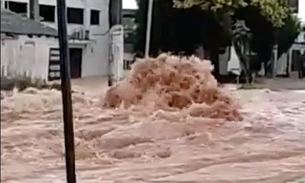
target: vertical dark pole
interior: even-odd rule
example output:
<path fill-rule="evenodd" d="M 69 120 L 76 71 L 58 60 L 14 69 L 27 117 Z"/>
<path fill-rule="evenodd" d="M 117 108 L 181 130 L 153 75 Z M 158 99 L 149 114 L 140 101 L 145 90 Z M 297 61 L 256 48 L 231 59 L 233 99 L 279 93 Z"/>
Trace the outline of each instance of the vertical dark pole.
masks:
<path fill-rule="evenodd" d="M 71 90 L 70 71 L 69 56 L 68 43 L 67 34 L 66 5 L 65 0 L 57 0 L 57 4 L 58 26 L 58 31 L 60 51 L 60 56 L 61 66 L 60 64 L 61 72 L 61 81 L 62 93 L 63 111 L 64 129 L 65 143 L 65 147 L 66 165 L 67 183 L 76 183 L 75 166 L 75 156 L 74 137 L 73 116 L 72 111 Z"/>
<path fill-rule="evenodd" d="M 122 24 L 122 0 L 111 0 L 109 3 L 109 22 L 110 28 L 115 25 L 119 25 Z"/>

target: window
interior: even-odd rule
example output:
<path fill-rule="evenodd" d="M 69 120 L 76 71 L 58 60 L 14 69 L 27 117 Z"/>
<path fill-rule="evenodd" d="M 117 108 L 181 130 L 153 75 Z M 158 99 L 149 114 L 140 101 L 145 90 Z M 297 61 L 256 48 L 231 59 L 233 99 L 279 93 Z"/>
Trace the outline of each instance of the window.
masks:
<path fill-rule="evenodd" d="M 27 15 L 27 3 L 15 2 L 9 1 L 5 1 L 5 8 L 11 11 L 16 13 L 21 14 Z"/>
<path fill-rule="evenodd" d="M 40 5 L 39 8 L 39 14 L 42 19 L 42 21 L 49 22 L 55 22 L 55 6 L 45 5 Z"/>
<path fill-rule="evenodd" d="M 84 10 L 79 8 L 67 8 L 67 19 L 68 23 L 75 24 L 83 24 L 84 22 Z"/>
<path fill-rule="evenodd" d="M 293 13 L 298 13 L 299 6 L 299 2 L 298 1 L 300 0 L 287 0 L 288 7 L 290 8 Z"/>
<path fill-rule="evenodd" d="M 91 10 L 91 11 L 90 15 L 91 13 L 90 19 L 91 25 L 99 25 L 100 23 L 100 11 L 96 10 Z"/>

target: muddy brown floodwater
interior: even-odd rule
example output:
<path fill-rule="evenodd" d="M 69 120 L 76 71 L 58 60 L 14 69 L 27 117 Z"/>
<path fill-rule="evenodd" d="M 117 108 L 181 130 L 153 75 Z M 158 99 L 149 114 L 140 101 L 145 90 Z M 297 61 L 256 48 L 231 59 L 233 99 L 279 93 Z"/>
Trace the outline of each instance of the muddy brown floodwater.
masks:
<path fill-rule="evenodd" d="M 187 60 L 180 65 L 166 57 L 162 62 L 154 60 L 148 68 L 156 68 L 152 70 L 147 69 L 147 63 L 133 69 L 133 73 L 116 87 L 108 89 L 106 95 L 93 92 L 73 93 L 73 102 L 75 122 L 77 178 L 79 183 L 176 183 L 180 182 L 201 183 L 265 183 L 279 183 L 305 177 L 305 91 L 280 91 L 260 90 L 236 91 L 217 87 L 217 83 L 211 75 L 207 65 L 198 65 L 196 60 Z M 64 183 L 65 179 L 61 101 L 61 93 L 53 90 L 38 90 L 30 88 L 22 92 L 3 92 L 4 98 L 1 102 L 1 183 Z M 144 69 L 148 74 L 138 75 Z M 188 74 L 196 76 L 189 78 Z M 143 80 L 136 80 L 137 76 Z M 187 68 L 179 70 L 182 66 Z"/>

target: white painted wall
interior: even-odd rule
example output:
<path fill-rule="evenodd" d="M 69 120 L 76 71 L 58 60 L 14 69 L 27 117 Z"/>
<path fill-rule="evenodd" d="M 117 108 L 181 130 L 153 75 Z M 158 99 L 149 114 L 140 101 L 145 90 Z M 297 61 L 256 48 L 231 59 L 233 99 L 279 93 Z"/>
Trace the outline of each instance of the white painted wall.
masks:
<path fill-rule="evenodd" d="M 300 43 L 304 43 L 305 41 L 305 31 L 302 31 L 298 36 L 295 42 Z"/>
<path fill-rule="evenodd" d="M 91 76 L 102 76 L 107 75 L 108 65 L 108 41 L 109 43 L 108 34 L 109 25 L 108 16 L 108 10 L 109 0 L 66 0 L 67 7 L 82 8 L 84 9 L 84 25 L 72 24 L 68 24 L 68 34 L 80 29 L 90 30 L 90 37 L 91 41 L 85 42 L 79 42 L 70 44 L 70 47 L 78 47 L 83 48 L 82 71 L 82 77 Z M 100 25 L 90 25 L 90 9 L 99 10 L 100 12 Z M 39 0 L 39 4 L 47 5 L 51 5 L 55 6 L 55 12 L 57 12 L 56 5 L 56 0 Z M 55 23 L 45 22 L 41 22 L 50 27 L 57 29 L 57 13 L 55 13 Z M 22 2 L 29 3 L 29 0 L 11 0 L 9 1 Z"/>
<path fill-rule="evenodd" d="M 136 0 L 123 0 L 122 5 L 123 5 L 123 9 L 133 10 L 137 10 L 139 8 L 137 4 Z"/>
<path fill-rule="evenodd" d="M 48 76 L 49 56 L 49 51 L 50 47 L 58 48 L 58 40 L 54 38 L 40 37 L 36 37 L 30 38 L 27 36 L 19 36 L 19 39 L 1 39 L 1 75 L 3 76 L 15 78 L 16 77 L 25 76 L 29 77 L 33 79 L 41 79 L 47 81 Z"/>
<path fill-rule="evenodd" d="M 84 9 L 84 25 L 68 24 L 68 34 L 71 34 L 74 30 L 79 29 L 83 29 L 90 30 L 90 39 L 92 40 L 85 44 L 77 43 L 70 44 L 70 47 L 83 47 L 82 72 L 82 77 L 93 76 L 103 76 L 107 75 L 108 65 L 108 41 L 109 43 L 108 33 L 109 26 L 108 19 L 108 10 L 109 0 L 66 0 L 67 7 L 82 8 Z M 92 9 L 100 11 L 100 25 L 90 25 L 90 10 Z M 52 5 L 56 6 L 56 0 L 39 0 L 40 4 L 48 5 Z M 41 22 L 47 25 L 56 29 L 57 29 L 57 16 L 56 14 L 55 23 Z"/>
<path fill-rule="evenodd" d="M 304 23 L 305 23 L 305 1 L 303 0 L 299 0 L 299 9 L 298 16 L 300 20 Z"/>
<path fill-rule="evenodd" d="M 277 61 L 277 68 L 276 66 L 277 70 L 275 71 L 277 71 L 277 75 L 286 75 L 287 73 L 288 59 L 289 59 L 288 55 L 289 51 L 287 52 L 282 54 L 280 58 Z"/>

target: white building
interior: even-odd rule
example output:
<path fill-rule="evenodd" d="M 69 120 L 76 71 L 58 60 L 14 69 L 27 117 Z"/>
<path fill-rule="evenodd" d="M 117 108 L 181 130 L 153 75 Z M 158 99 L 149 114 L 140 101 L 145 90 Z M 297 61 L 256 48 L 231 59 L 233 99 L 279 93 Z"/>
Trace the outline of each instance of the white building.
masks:
<path fill-rule="evenodd" d="M 68 34 L 70 38 L 69 42 L 71 73 L 72 78 L 76 78 L 90 76 L 102 76 L 107 75 L 108 65 L 108 33 L 109 27 L 108 22 L 108 6 L 109 0 L 66 0 L 67 10 Z M 40 22 L 57 30 L 57 13 L 56 0 L 38 0 L 39 4 L 39 8 Z M 1 6 L 12 11 L 23 15 L 29 18 L 30 12 L 29 0 L 1 0 Z"/>
<path fill-rule="evenodd" d="M 301 54 L 305 54 L 305 0 L 288 0 L 288 4 L 300 21 L 303 28 L 301 32 L 289 50 L 281 55 L 280 58 L 275 58 L 276 60 L 274 67 L 275 75 L 278 76 L 289 76 L 293 72 L 297 72 L 299 69 L 299 63 L 301 58 Z M 229 52 L 230 57 L 228 65 L 229 65 L 228 71 L 229 70 L 233 70 L 239 68 L 240 66 L 238 59 L 231 47 L 231 55 Z M 220 55 L 220 73 L 224 75 L 227 74 L 225 69 L 227 64 L 226 59 L 228 56 L 228 52 L 224 52 L 226 53 L 222 55 Z M 263 75 L 265 71 L 263 66 L 261 70 L 258 74 Z M 277 51 L 274 51 L 275 55 L 277 54 Z"/>
<path fill-rule="evenodd" d="M 301 54 L 305 54 L 305 1 L 303 0 L 298 0 L 297 4 L 298 4 L 296 9 L 297 11 L 295 13 L 301 23 L 302 29 L 299 35 L 296 39 L 294 44 L 292 46 L 287 53 L 285 53 L 278 59 L 277 66 L 277 74 L 280 75 L 288 75 L 288 76 L 293 72 L 297 72 L 299 69 L 299 63 L 301 58 Z"/>
<path fill-rule="evenodd" d="M 49 74 L 50 53 L 50 49 L 54 48 L 58 48 L 57 31 L 38 22 L 22 17 L 15 13 L 2 9 L 1 10 L 1 77 L 12 78 L 27 77 L 27 78 L 43 80 L 48 80 Z"/>

